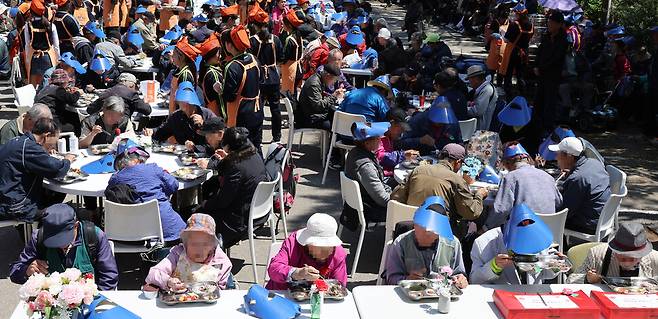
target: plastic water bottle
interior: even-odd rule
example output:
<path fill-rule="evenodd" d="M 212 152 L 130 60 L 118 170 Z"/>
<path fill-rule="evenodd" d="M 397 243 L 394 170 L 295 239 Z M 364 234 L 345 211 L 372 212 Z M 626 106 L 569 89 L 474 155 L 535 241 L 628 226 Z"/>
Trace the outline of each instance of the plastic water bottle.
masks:
<path fill-rule="evenodd" d="M 63 154 L 67 153 L 66 152 L 66 141 L 64 138 L 60 138 L 57 143 L 57 149 L 58 153 Z"/>
<path fill-rule="evenodd" d="M 324 294 L 321 290 L 320 292 L 315 285 L 312 285 L 310 292 L 311 318 L 312 319 L 320 319 L 321 313 L 321 309 L 324 302 Z"/>
<path fill-rule="evenodd" d="M 441 288 L 439 291 L 438 308 L 438 312 L 444 314 L 446 314 L 450 312 L 451 293 L 450 292 L 449 288 Z"/>
<path fill-rule="evenodd" d="M 79 150 L 78 138 L 75 136 L 70 136 L 69 139 L 69 148 L 71 153 L 77 154 Z"/>

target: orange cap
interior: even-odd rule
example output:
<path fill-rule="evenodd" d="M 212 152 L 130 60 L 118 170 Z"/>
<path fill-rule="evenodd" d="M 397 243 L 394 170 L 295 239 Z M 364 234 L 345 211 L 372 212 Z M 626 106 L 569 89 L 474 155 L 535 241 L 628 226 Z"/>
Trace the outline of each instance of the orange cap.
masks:
<path fill-rule="evenodd" d="M 198 49 L 193 46 L 189 44 L 187 36 L 185 36 L 178 41 L 176 45 L 176 48 L 180 50 L 186 56 L 191 60 L 193 61 L 196 59 L 197 55 L 201 53 Z"/>
<path fill-rule="evenodd" d="M 60 7 L 64 5 L 69 1 L 67 0 L 55 0 L 54 3 L 59 7 Z"/>
<path fill-rule="evenodd" d="M 302 5 L 311 2 L 308 0 L 298 0 L 297 3 L 297 4 L 300 8 Z"/>
<path fill-rule="evenodd" d="M 267 12 L 265 12 L 257 3 L 255 4 L 254 4 L 249 12 L 249 21 L 253 21 L 259 23 L 268 23 L 269 21 L 269 16 Z"/>
<path fill-rule="evenodd" d="M 45 14 L 46 8 L 45 3 L 44 5 L 44 0 L 32 0 L 30 6 L 30 10 L 34 13 L 39 16 L 43 16 Z"/>
<path fill-rule="evenodd" d="M 201 55 L 205 57 L 206 55 L 215 49 L 220 47 L 220 42 L 218 38 L 215 33 L 212 33 L 204 42 L 197 45 L 196 44 L 196 48 L 201 52 Z"/>
<path fill-rule="evenodd" d="M 296 10 L 289 10 L 287 14 L 285 15 L 285 19 L 294 27 L 296 28 L 303 24 L 303 21 L 299 19 L 296 13 Z"/>
<path fill-rule="evenodd" d="M 237 50 L 242 52 L 251 47 L 248 35 L 244 25 L 236 25 L 230 32 L 230 37 L 233 44 Z"/>
<path fill-rule="evenodd" d="M 18 8 L 21 13 L 21 14 L 25 14 L 30 10 L 31 4 L 29 3 L 24 2 L 19 5 Z"/>
<path fill-rule="evenodd" d="M 239 5 L 237 4 L 227 7 L 224 7 L 220 9 L 220 14 L 225 17 L 228 16 L 238 16 L 239 14 Z"/>

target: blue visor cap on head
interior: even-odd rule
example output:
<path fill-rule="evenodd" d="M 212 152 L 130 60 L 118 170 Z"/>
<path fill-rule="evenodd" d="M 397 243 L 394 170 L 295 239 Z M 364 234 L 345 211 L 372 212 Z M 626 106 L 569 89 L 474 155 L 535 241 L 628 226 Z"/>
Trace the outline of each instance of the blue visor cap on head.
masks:
<path fill-rule="evenodd" d="M 353 26 L 348 32 L 345 39 L 347 43 L 353 46 L 357 46 L 361 44 L 365 41 L 364 35 L 363 34 L 358 26 Z"/>
<path fill-rule="evenodd" d="M 576 137 L 574 132 L 568 128 L 558 127 L 554 129 L 552 134 L 543 141 L 539 148 L 539 154 L 547 161 L 552 161 L 556 160 L 556 152 L 553 152 L 548 149 L 548 146 L 558 144 L 566 137 Z"/>
<path fill-rule="evenodd" d="M 64 62 L 67 65 L 75 69 L 75 71 L 79 74 L 84 74 L 86 73 L 86 69 L 81 65 L 79 61 L 77 61 L 71 52 L 64 52 L 60 57 L 60 61 Z"/>
<path fill-rule="evenodd" d="M 112 65 L 109 59 L 108 59 L 103 55 L 98 55 L 94 58 L 93 58 L 91 62 L 90 61 L 89 69 L 93 71 L 101 74 L 105 72 L 110 69 Z"/>
<path fill-rule="evenodd" d="M 13 7 L 9 9 L 9 15 L 11 18 L 15 18 L 17 15 L 19 11 L 18 7 Z"/>
<path fill-rule="evenodd" d="M 174 45 L 169 45 L 163 49 L 161 56 L 162 55 L 164 55 L 168 53 L 173 52 L 173 51 L 175 47 Z"/>
<path fill-rule="evenodd" d="M 115 153 L 110 153 L 97 160 L 81 167 L 81 171 L 87 174 L 98 174 L 111 173 L 115 172 L 114 166 L 115 158 Z"/>
<path fill-rule="evenodd" d="M 144 44 L 144 40 L 138 29 L 133 26 L 131 26 L 131 27 L 128 31 L 126 38 L 127 41 L 131 44 L 141 49 L 143 42 Z"/>
<path fill-rule="evenodd" d="M 477 180 L 483 182 L 491 184 L 496 184 L 497 186 L 500 182 L 500 177 L 499 175 L 494 168 L 489 165 L 485 165 L 484 169 L 482 171 L 477 178 Z"/>
<path fill-rule="evenodd" d="M 518 155 L 522 155 L 529 156 L 529 154 L 521 144 L 513 144 L 515 145 L 510 145 L 506 147 L 504 151 L 503 158 L 508 159 Z"/>
<path fill-rule="evenodd" d="M 368 123 L 360 122 L 356 122 L 352 124 L 351 130 L 353 137 L 358 141 L 364 141 L 371 138 L 378 137 L 382 137 L 388 130 L 390 126 L 390 122 L 378 122 Z"/>
<path fill-rule="evenodd" d="M 258 285 L 252 285 L 244 297 L 244 308 L 248 315 L 254 316 L 261 319 L 285 319 L 297 317 L 301 312 L 300 306 L 296 303 L 286 298 L 276 294 L 271 293 L 263 287 L 257 284 Z"/>
<path fill-rule="evenodd" d="M 358 62 L 355 63 L 350 66 L 350 68 L 357 69 L 368 69 L 373 67 L 374 65 L 374 60 L 375 62 L 378 58 L 378 52 L 372 48 L 368 48 L 363 52 L 362 59 Z"/>
<path fill-rule="evenodd" d="M 144 7 L 141 5 L 139 5 L 136 10 L 135 13 L 138 14 L 142 14 L 147 12 L 148 10 Z"/>
<path fill-rule="evenodd" d="M 99 25 L 96 21 L 90 21 L 83 27 L 86 29 L 91 32 L 97 37 L 102 39 L 106 38 L 106 37 L 105 33 L 101 29 Z"/>
<path fill-rule="evenodd" d="M 176 102 L 186 102 L 191 105 L 202 106 L 193 85 L 190 81 L 185 81 L 180 84 L 176 92 L 175 99 Z"/>
<path fill-rule="evenodd" d="M 625 29 L 623 26 L 620 26 L 613 28 L 607 31 L 606 33 L 608 36 L 613 35 L 624 35 L 625 33 Z"/>
<path fill-rule="evenodd" d="M 447 98 L 440 96 L 434 100 L 428 112 L 428 117 L 431 122 L 435 124 L 457 124 L 458 120 L 447 99 Z"/>
<path fill-rule="evenodd" d="M 413 222 L 427 230 L 432 232 L 446 239 L 453 240 L 454 238 L 451 228 L 448 216 L 440 212 L 430 209 L 429 207 L 436 204 L 441 206 L 445 210 L 447 211 L 445 201 L 440 196 L 432 196 L 427 198 L 419 208 L 415 211 L 414 215 Z"/>
<path fill-rule="evenodd" d="M 162 43 L 166 44 L 170 44 L 175 41 L 176 41 L 181 37 L 183 33 L 181 28 L 177 25 L 176 25 L 165 33 L 165 34 L 159 41 Z"/>
<path fill-rule="evenodd" d="M 345 11 L 337 13 L 332 14 L 331 19 L 334 23 L 338 23 L 337 22 L 346 20 L 348 16 L 347 12 L 343 12 Z"/>
<path fill-rule="evenodd" d="M 512 210 L 510 217 L 505 228 L 504 241 L 507 249 L 517 254 L 537 254 L 550 247 L 553 242 L 553 236 L 550 229 L 529 207 L 524 204 L 517 204 Z"/>
<path fill-rule="evenodd" d="M 190 20 L 193 22 L 206 23 L 208 22 L 208 18 L 201 14 L 195 16 Z"/>
<path fill-rule="evenodd" d="M 532 114 L 532 110 L 528 104 L 525 98 L 521 96 L 517 96 L 506 106 L 502 109 L 498 115 L 499 121 L 509 126 L 524 126 L 530 122 Z"/>
<path fill-rule="evenodd" d="M 335 37 L 336 35 L 334 31 L 332 30 L 328 30 L 323 33 L 324 37 L 328 38 L 332 37 Z"/>

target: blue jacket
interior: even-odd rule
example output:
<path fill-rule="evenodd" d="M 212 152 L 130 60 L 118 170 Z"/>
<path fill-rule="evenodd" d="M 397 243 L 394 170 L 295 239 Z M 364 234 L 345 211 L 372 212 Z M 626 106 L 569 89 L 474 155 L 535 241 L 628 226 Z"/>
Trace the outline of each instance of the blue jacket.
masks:
<path fill-rule="evenodd" d="M 11 140 L 6 144 L 0 147 L 0 219 L 13 219 L 29 221 L 33 220 L 38 209 L 43 209 L 41 201 L 43 178 L 51 178 L 64 176 L 68 172 L 70 165 L 69 160 L 60 160 L 49 155 L 41 145 L 37 144 L 33 135 L 28 132 Z"/>
<path fill-rule="evenodd" d="M 387 120 L 386 115 L 389 109 L 389 105 L 384 96 L 380 93 L 378 89 L 373 87 L 366 87 L 364 88 L 356 89 L 349 92 L 341 104 L 339 109 L 344 112 L 363 115 L 365 116 L 368 122 L 382 122 Z"/>
<path fill-rule="evenodd" d="M 602 163 L 597 160 L 582 156 L 577 159 L 574 169 L 564 181 L 562 185 L 562 194 L 564 207 L 569 208 L 566 224 L 568 229 L 584 230 L 593 234 L 596 229 L 600 214 L 605 204 L 610 196 L 609 177 Z"/>
<path fill-rule="evenodd" d="M 157 199 L 159 204 L 160 214 L 164 237 L 165 241 L 170 241 L 178 239 L 182 230 L 187 226 L 178 213 L 173 208 L 168 198 L 178 190 L 179 183 L 174 177 L 167 173 L 155 163 L 148 164 L 139 164 L 131 167 L 127 167 L 115 173 L 109 180 L 108 187 L 118 184 L 128 184 L 134 186 L 141 202 L 145 202 L 153 199 Z"/>
<path fill-rule="evenodd" d="M 435 150 L 439 150 L 449 143 L 455 143 L 462 144 L 461 132 L 458 124 L 445 125 L 439 129 L 434 128 L 428 118 L 429 112 L 416 112 L 409 120 L 408 122 L 412 130 L 404 133 L 397 145 L 397 148 L 406 150 L 411 149 L 419 150 L 423 154 L 427 154 Z M 435 146 L 431 147 L 420 143 L 420 138 L 426 135 L 429 135 L 435 139 Z"/>
<path fill-rule="evenodd" d="M 446 97 L 450 103 L 451 107 L 453 110 L 457 119 L 461 121 L 466 120 L 472 118 L 468 115 L 467 108 L 467 101 L 466 97 L 460 90 L 455 88 L 451 88 L 442 94 L 442 96 Z"/>

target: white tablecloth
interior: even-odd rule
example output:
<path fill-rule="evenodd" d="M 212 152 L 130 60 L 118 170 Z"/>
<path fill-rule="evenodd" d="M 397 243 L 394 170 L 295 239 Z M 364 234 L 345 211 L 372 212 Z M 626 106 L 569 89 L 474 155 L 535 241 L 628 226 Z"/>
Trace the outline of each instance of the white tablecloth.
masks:
<path fill-rule="evenodd" d="M 536 292 L 560 292 L 566 287 L 575 290 L 582 290 L 589 295 L 590 290 L 603 291 L 602 286 L 592 285 L 528 285 L 524 286 L 494 285 L 471 285 L 465 289 L 463 294 L 458 301 L 451 302 L 450 313 L 441 315 L 437 310 L 438 300 L 423 302 L 412 301 L 405 296 L 403 291 L 398 286 L 363 286 L 355 287 L 352 292 L 358 309 L 360 319 L 403 318 L 453 318 L 457 319 L 474 318 L 482 319 L 487 318 L 503 318 L 493 301 L 493 289 L 501 289 L 511 291 Z"/>
<path fill-rule="evenodd" d="M 244 313 L 242 306 L 247 290 L 228 290 L 221 292 L 219 300 L 213 304 L 196 304 L 173 306 L 168 306 L 155 300 L 149 300 L 144 298 L 141 291 L 115 291 L 101 292 L 106 297 L 144 319 L 154 318 L 159 319 L 171 318 L 176 319 L 192 318 L 196 319 L 211 318 L 253 318 Z M 342 301 L 325 301 L 322 310 L 322 318 L 330 318 L 349 319 L 358 318 L 358 313 L 351 293 Z M 15 309 L 11 319 L 27 319 L 24 313 L 24 303 L 20 302 Z M 310 318 L 310 303 L 301 301 L 302 314 L 296 318 Z"/>
<path fill-rule="evenodd" d="M 91 174 L 87 180 L 76 182 L 69 184 L 64 184 L 44 179 L 43 186 L 48 189 L 62 193 L 80 196 L 84 196 L 103 197 L 104 193 L 109 181 L 111 174 Z M 170 172 L 173 172 L 182 167 L 184 167 L 176 156 L 167 154 L 157 153 L 152 153 L 146 163 L 157 163 L 157 165 Z M 187 189 L 199 185 L 213 176 L 211 171 L 205 176 L 192 181 L 179 181 L 179 189 Z M 101 156 L 91 155 L 87 155 L 87 157 L 79 156 L 78 159 L 71 164 L 71 168 L 77 168 L 101 158 Z M 89 154 L 86 149 L 81 151 L 85 154 Z"/>
<path fill-rule="evenodd" d="M 348 68 L 344 68 L 340 70 L 342 71 L 342 73 L 346 75 L 351 75 L 368 76 L 372 76 L 373 72 L 369 69 L 356 69 Z"/>

